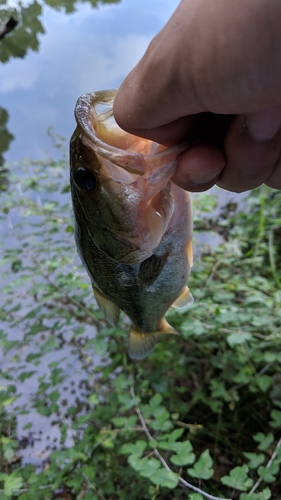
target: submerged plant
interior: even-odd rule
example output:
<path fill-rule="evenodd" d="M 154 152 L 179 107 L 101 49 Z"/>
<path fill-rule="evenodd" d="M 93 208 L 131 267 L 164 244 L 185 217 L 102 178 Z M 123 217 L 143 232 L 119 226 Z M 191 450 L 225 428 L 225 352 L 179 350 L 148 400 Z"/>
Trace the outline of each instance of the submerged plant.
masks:
<path fill-rule="evenodd" d="M 17 167 L 18 175 L 10 178 L 9 190 L 1 194 L 1 227 L 4 235 L 0 258 L 1 270 L 0 348 L 3 361 L 0 365 L 0 498 L 28 500 L 57 498 L 78 499 L 201 499 L 278 500 L 281 494 L 280 466 L 281 462 L 281 318 L 280 231 L 281 209 L 280 194 L 265 187 L 252 192 L 238 210 L 223 209 L 214 216 L 214 195 L 204 194 L 195 196 L 195 243 L 204 230 L 224 236 L 219 246 L 195 245 L 195 263 L 189 284 L 196 301 L 186 313 L 169 312 L 168 321 L 182 333 L 182 337 L 159 343 L 152 354 L 143 362 L 134 362 L 126 355 L 127 319 L 122 317 L 117 328 L 109 327 L 95 303 L 89 280 L 76 255 L 68 183 L 68 165 L 62 160 L 37 163 L 27 162 Z M 34 430 L 38 419 L 44 423 L 43 436 L 55 428 L 57 437 L 37 453 L 38 436 Z"/>

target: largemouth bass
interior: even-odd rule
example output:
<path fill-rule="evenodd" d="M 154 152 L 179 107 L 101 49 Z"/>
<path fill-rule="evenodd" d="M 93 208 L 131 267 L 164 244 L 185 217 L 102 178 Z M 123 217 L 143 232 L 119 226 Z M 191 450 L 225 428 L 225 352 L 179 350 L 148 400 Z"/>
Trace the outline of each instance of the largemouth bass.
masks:
<path fill-rule="evenodd" d="M 170 181 L 176 169 L 178 160 L 186 145 L 182 144 L 169 148 L 129 134 L 120 129 L 114 120 L 112 108 L 116 91 L 101 91 L 85 94 L 78 99 L 75 110 L 77 125 L 70 142 L 70 177 L 75 224 L 75 237 L 79 255 L 91 279 L 96 301 L 110 323 L 116 326 L 121 310 L 128 316 L 132 324 L 129 335 L 128 353 L 132 358 L 142 359 L 151 352 L 159 336 L 178 333 L 165 319 L 165 314 L 169 307 L 184 308 L 194 300 L 186 284 L 192 264 L 192 211 L 190 195 Z"/>

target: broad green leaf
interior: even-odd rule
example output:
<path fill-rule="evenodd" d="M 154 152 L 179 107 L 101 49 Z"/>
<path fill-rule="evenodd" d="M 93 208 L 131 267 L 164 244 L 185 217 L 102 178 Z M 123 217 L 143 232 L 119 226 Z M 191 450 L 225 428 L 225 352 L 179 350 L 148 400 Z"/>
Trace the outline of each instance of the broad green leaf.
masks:
<path fill-rule="evenodd" d="M 92 492 L 87 492 L 84 497 L 83 500 L 99 500 L 100 497 L 94 493 Z"/>
<path fill-rule="evenodd" d="M 184 441 L 186 442 L 174 443 L 173 450 L 177 451 L 176 452 L 176 455 L 172 455 L 170 459 L 172 463 L 178 466 L 187 465 L 194 463 L 196 457 L 194 453 L 193 452 L 193 448 L 190 442 L 191 441 Z"/>
<path fill-rule="evenodd" d="M 225 387 L 225 383 L 219 380 L 213 379 L 212 379 L 210 383 L 210 388 L 212 392 L 211 394 L 213 399 L 219 398 L 224 400 L 225 401 L 229 401 L 230 399 L 228 392 Z"/>
<path fill-rule="evenodd" d="M 102 357 L 103 356 L 106 354 L 108 348 L 108 344 L 105 339 L 98 336 L 99 337 L 94 338 L 92 342 L 93 349 L 95 354 L 98 356 Z"/>
<path fill-rule="evenodd" d="M 129 386 L 131 386 L 131 380 L 126 377 L 125 373 L 120 373 L 117 377 L 116 375 L 116 379 L 114 379 L 112 383 L 114 387 L 119 390 L 123 390 L 127 388 Z M 104 338 L 103 341 L 106 345 L 106 342 Z"/>
<path fill-rule="evenodd" d="M 139 457 L 142 455 L 147 446 L 147 442 L 143 440 L 138 440 L 134 443 L 128 443 L 123 445 L 120 449 L 120 453 L 127 454 L 133 454 Z"/>
<path fill-rule="evenodd" d="M 281 427 L 281 411 L 276 409 L 273 409 L 270 414 L 270 415 L 273 420 L 269 422 L 271 427 L 275 428 L 280 427 Z"/>
<path fill-rule="evenodd" d="M 114 444 L 115 438 L 116 436 L 113 435 L 102 441 L 101 445 L 105 448 L 110 449 L 114 448 Z"/>
<path fill-rule="evenodd" d="M 128 393 L 124 393 L 126 392 L 122 393 L 119 393 L 118 395 L 118 399 L 121 404 L 120 411 L 123 412 L 132 408 L 138 404 L 139 403 L 139 399 L 137 396 L 133 397 Z"/>
<path fill-rule="evenodd" d="M 244 455 L 249 460 L 248 465 L 249 468 L 255 469 L 261 465 L 264 461 L 265 459 L 265 455 L 263 454 L 258 454 L 250 452 L 245 452 Z"/>
<path fill-rule="evenodd" d="M 228 476 L 224 476 L 221 478 L 221 482 L 226 485 L 232 488 L 234 488 L 238 490 L 245 491 L 249 489 L 252 485 L 254 481 L 250 478 L 248 478 L 248 474 L 249 470 L 248 466 L 244 464 L 244 465 L 240 467 L 236 467 L 230 471 L 230 473 Z"/>
<path fill-rule="evenodd" d="M 279 472 L 280 464 L 279 464 L 275 461 L 269 466 L 271 467 L 260 466 L 258 469 L 258 473 L 263 480 L 264 481 L 268 483 L 272 483 L 276 478 L 276 476 Z"/>
<path fill-rule="evenodd" d="M 89 403 L 95 406 L 96 405 L 99 403 L 99 398 L 97 394 L 95 393 L 92 394 L 87 398 Z"/>
<path fill-rule="evenodd" d="M 255 381 L 256 383 L 260 388 L 263 392 L 267 392 L 267 391 L 272 384 L 273 382 L 273 378 L 267 375 L 262 375 L 258 377 L 257 378 Z"/>
<path fill-rule="evenodd" d="M 3 406 L 8 406 L 15 402 L 16 400 L 19 396 L 17 396 L 15 397 L 7 398 L 3 401 L 2 402 Z"/>
<path fill-rule="evenodd" d="M 3 447 L 4 456 L 7 461 L 10 462 L 13 458 L 15 454 L 15 450 L 18 446 L 18 441 L 14 440 L 11 439 L 3 435 L 2 434 L 0 441 Z"/>
<path fill-rule="evenodd" d="M 257 442 L 259 443 L 258 448 L 258 449 L 262 451 L 266 451 L 270 445 L 271 444 L 272 444 L 274 440 L 274 436 L 271 432 L 266 435 L 260 432 L 254 435 L 253 434 L 253 439 Z"/>
<path fill-rule="evenodd" d="M 158 406 L 153 410 L 152 415 L 154 417 L 154 421 L 153 419 L 150 424 L 153 429 L 156 430 L 160 430 L 164 432 L 168 430 L 172 427 L 172 425 L 169 419 L 170 415 L 166 408 L 164 406 L 160 405 L 161 406 Z"/>
<path fill-rule="evenodd" d="M 179 443 L 176 440 L 183 434 L 184 430 L 183 428 L 179 429 L 176 429 L 171 432 L 157 437 L 158 441 L 158 445 L 161 449 L 177 451 L 177 447 Z"/>
<path fill-rule="evenodd" d="M 248 341 L 252 339 L 252 335 L 250 333 L 244 332 L 236 332 L 238 333 L 233 333 L 227 336 L 227 341 L 230 347 L 234 347 L 233 346 L 242 344 L 246 341 Z"/>
<path fill-rule="evenodd" d="M 171 489 L 173 489 L 177 487 L 179 475 L 174 472 L 170 471 L 168 471 L 162 467 L 162 468 L 155 471 L 153 475 L 150 476 L 151 481 L 156 485 L 157 485 Z"/>
<path fill-rule="evenodd" d="M 248 494 L 242 493 L 239 498 L 239 500 L 268 500 L 270 499 L 272 495 L 271 492 L 268 487 L 263 490 L 263 491 L 258 493 Z"/>
<path fill-rule="evenodd" d="M 179 428 L 174 430 L 168 434 L 168 442 L 171 443 L 175 442 L 179 437 L 181 437 L 184 431 L 184 429 L 183 428 Z"/>
<path fill-rule="evenodd" d="M 191 322 L 190 320 L 189 320 L 181 324 L 181 331 L 184 337 L 187 338 L 193 336 L 198 336 L 198 337 L 207 333 L 207 330 L 203 322 L 198 319 L 196 319 Z"/>
<path fill-rule="evenodd" d="M 157 393 L 150 399 L 149 404 L 151 408 L 153 415 L 153 410 L 155 410 L 161 403 L 163 399 L 163 397 L 158 393 Z"/>
<path fill-rule="evenodd" d="M 49 395 L 48 393 L 48 397 L 51 398 L 49 399 L 55 402 L 58 401 L 59 397 L 60 399 L 60 392 L 57 390 L 52 391 Z"/>
<path fill-rule="evenodd" d="M 128 461 L 130 464 L 135 470 L 139 472 L 143 470 L 146 470 L 148 466 L 147 462 L 147 458 L 139 458 L 138 454 L 133 454 L 129 456 Z"/>
<path fill-rule="evenodd" d="M 157 406 L 154 410 L 152 414 L 159 426 L 160 426 L 166 422 L 169 419 L 170 415 L 166 408 L 163 406 Z"/>
<path fill-rule="evenodd" d="M 112 419 L 112 423 L 117 427 L 132 428 L 132 430 L 135 426 L 137 422 L 137 417 L 136 415 L 132 415 L 129 417 L 117 417 Z"/>
<path fill-rule="evenodd" d="M 211 457 L 210 456 L 209 450 L 207 448 L 200 456 L 196 463 L 195 463 L 193 468 L 188 468 L 187 471 L 189 475 L 195 478 L 204 479 L 210 479 L 214 473 L 214 469 L 212 469 L 213 461 Z"/>
<path fill-rule="evenodd" d="M 4 492 L 5 496 L 10 496 L 14 491 L 19 489 L 22 487 L 23 483 L 23 478 L 18 476 L 16 470 L 9 475 L 2 479 L 4 479 Z"/>
<path fill-rule="evenodd" d="M 188 497 L 188 500 L 204 500 L 203 496 L 201 494 L 197 493 L 190 493 Z"/>
<path fill-rule="evenodd" d="M 125 426 L 126 421 L 127 421 L 126 417 L 117 417 L 112 419 L 112 423 L 117 427 L 118 427 L 122 428 L 121 427 Z"/>
<path fill-rule="evenodd" d="M 139 472 L 141 476 L 149 478 L 159 469 L 161 464 L 160 463 L 157 459 L 153 458 L 147 459 L 149 458 L 142 458 L 140 459 L 136 454 L 129 456 L 128 461 L 133 468 Z"/>

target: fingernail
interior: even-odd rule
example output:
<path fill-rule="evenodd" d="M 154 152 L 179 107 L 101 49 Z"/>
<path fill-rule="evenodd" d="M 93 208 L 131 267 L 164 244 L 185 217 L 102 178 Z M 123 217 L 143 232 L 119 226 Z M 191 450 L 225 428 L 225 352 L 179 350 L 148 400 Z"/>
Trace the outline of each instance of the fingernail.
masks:
<path fill-rule="evenodd" d="M 279 106 L 275 108 L 269 108 L 262 111 L 247 114 L 246 119 L 246 124 L 249 131 L 253 138 L 258 141 L 264 141 L 269 140 L 274 137 L 277 133 L 281 126 L 281 110 Z"/>
<path fill-rule="evenodd" d="M 189 181 L 195 184 L 205 184 L 215 180 L 218 176 L 220 172 L 219 173 L 217 169 L 209 169 L 211 170 L 199 171 L 195 171 L 189 174 L 189 178 L 188 176 Z"/>

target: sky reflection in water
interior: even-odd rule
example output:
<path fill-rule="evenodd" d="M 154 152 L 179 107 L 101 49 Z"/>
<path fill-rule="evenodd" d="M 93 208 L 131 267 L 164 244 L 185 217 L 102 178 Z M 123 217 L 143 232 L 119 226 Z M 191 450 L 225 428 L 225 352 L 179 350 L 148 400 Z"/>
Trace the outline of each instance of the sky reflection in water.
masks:
<path fill-rule="evenodd" d="M 30 51 L 24 59 L 11 59 L 8 63 L 0 65 L 0 105 L 9 112 L 8 130 L 16 137 L 5 156 L 7 162 L 18 160 L 24 157 L 41 158 L 52 152 L 52 144 L 46 132 L 51 125 L 55 132 L 68 139 L 75 128 L 73 113 L 75 103 L 78 97 L 85 92 L 113 88 L 117 88 L 130 70 L 140 59 L 154 35 L 162 28 L 178 4 L 178 0 L 123 0 L 118 4 L 102 5 L 98 8 L 93 8 L 87 4 L 77 4 L 77 12 L 67 15 L 44 6 L 42 21 L 46 33 L 40 36 L 40 51 L 36 53 Z"/>
<path fill-rule="evenodd" d="M 117 4 L 103 5 L 96 9 L 87 4 L 77 4 L 78 11 L 70 16 L 44 6 L 44 14 L 41 20 L 45 29 L 45 34 L 40 36 L 40 49 L 38 53 L 30 51 L 24 59 L 11 59 L 7 64 L 0 64 L 0 105 L 9 112 L 8 130 L 16 137 L 4 155 L 7 162 L 17 161 L 24 157 L 38 159 L 57 155 L 47 134 L 47 129 L 52 126 L 55 132 L 69 140 L 75 126 L 73 111 L 77 98 L 85 92 L 118 87 L 123 79 L 144 53 L 151 39 L 163 26 L 178 4 L 178 0 L 124 0 Z M 19 415 L 17 419 L 17 435 L 26 439 L 25 445 L 21 445 L 22 462 L 38 463 L 46 458 L 59 439 L 60 433 L 58 425 L 51 425 L 51 419 L 41 415 L 33 408 L 33 400 L 38 388 L 38 379 L 37 374 L 28 382 L 18 383 L 18 391 L 22 394 L 16 405 L 27 405 L 29 411 L 28 415 Z M 77 397 L 84 402 L 90 393 L 84 385 L 87 374 L 85 368 L 72 344 L 67 344 L 47 354 L 38 369 L 38 376 L 43 373 L 48 375 L 50 361 L 60 360 L 60 367 L 66 376 L 61 395 L 70 404 L 77 405 Z M 16 337 L 22 334 L 21 327 L 16 328 L 10 333 Z M 29 420 L 33 424 L 30 433 L 24 429 Z M 85 331 L 85 335 L 93 336 L 94 331 L 92 327 Z M 9 358 L 2 365 L 2 370 L 9 369 Z M 28 354 L 28 350 L 24 349 L 20 354 L 24 360 Z M 72 437 L 69 435 L 65 444 L 70 446 Z M 5 243 L 9 245 L 11 236 L 5 236 Z M 34 348 L 32 342 L 28 347 L 31 353 Z M 17 220 L 17 215 L 13 213 L 13 222 Z M 0 230 L 6 232 L 7 228 L 3 226 Z"/>

